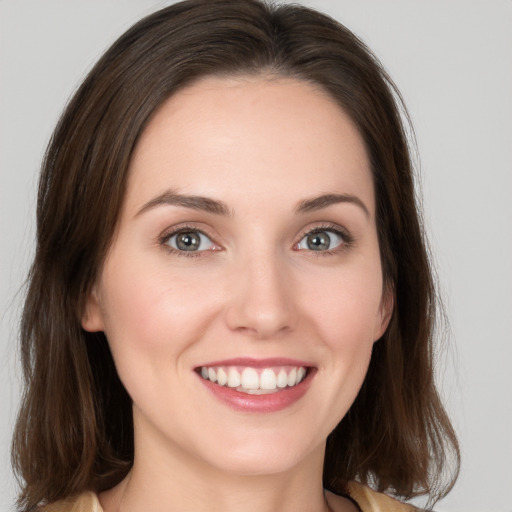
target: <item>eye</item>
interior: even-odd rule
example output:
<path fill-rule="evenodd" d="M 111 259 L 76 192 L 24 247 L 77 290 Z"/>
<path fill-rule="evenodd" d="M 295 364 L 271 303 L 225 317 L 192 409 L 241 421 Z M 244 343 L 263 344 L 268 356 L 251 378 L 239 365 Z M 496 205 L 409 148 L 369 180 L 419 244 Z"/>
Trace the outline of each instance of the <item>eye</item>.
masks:
<path fill-rule="evenodd" d="M 297 246 L 297 249 L 302 250 L 307 250 L 320 252 L 325 251 L 331 251 L 346 243 L 345 236 L 341 233 L 331 229 L 318 229 L 306 234 L 300 241 Z"/>
<path fill-rule="evenodd" d="M 190 252 L 198 252 L 211 250 L 215 250 L 216 246 L 208 236 L 201 232 L 196 230 L 186 230 L 175 233 L 168 237 L 165 243 L 171 248 L 177 251 Z"/>

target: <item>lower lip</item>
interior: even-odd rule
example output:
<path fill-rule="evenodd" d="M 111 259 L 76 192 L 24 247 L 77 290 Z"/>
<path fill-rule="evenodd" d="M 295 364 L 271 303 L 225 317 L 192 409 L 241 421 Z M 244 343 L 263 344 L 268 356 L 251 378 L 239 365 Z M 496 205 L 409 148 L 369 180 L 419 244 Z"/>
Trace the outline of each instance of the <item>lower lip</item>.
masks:
<path fill-rule="evenodd" d="M 310 368 L 305 378 L 297 385 L 273 393 L 260 395 L 243 393 L 227 386 L 221 386 L 199 376 L 198 377 L 206 388 L 222 402 L 237 411 L 263 413 L 277 412 L 291 406 L 302 398 L 309 388 L 314 375 L 314 370 Z"/>

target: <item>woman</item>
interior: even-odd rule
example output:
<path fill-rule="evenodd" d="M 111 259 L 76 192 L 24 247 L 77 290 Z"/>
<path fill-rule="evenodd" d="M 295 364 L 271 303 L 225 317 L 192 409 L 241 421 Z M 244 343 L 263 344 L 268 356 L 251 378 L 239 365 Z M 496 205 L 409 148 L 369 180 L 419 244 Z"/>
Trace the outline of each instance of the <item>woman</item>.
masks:
<path fill-rule="evenodd" d="M 369 50 L 347 29 L 319 13 L 296 6 L 271 7 L 257 1 L 193 0 L 172 5 L 142 20 L 117 41 L 98 62 L 66 109 L 50 144 L 41 175 L 38 204 L 38 244 L 22 321 L 22 350 L 27 388 L 14 439 L 14 461 L 25 483 L 18 502 L 21 509 L 66 510 L 265 510 L 343 511 L 410 510 L 395 499 L 427 494 L 432 503 L 449 490 L 455 478 L 442 479 L 450 453 L 458 459 L 457 441 L 433 383 L 432 334 L 436 298 L 415 202 L 410 158 L 400 114 L 400 95 Z"/>

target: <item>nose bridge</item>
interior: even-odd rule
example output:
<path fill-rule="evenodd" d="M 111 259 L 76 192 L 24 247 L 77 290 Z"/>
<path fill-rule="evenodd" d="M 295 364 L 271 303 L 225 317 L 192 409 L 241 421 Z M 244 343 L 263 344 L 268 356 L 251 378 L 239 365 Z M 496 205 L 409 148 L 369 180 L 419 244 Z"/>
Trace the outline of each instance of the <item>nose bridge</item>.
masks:
<path fill-rule="evenodd" d="M 235 290 L 230 301 L 227 314 L 227 320 L 230 328 L 248 333 L 257 338 L 270 338 L 291 329 L 294 324 L 295 318 L 291 290 L 291 277 L 285 256 L 274 247 L 265 244 L 247 251 L 238 261 L 233 275 L 232 285 Z"/>

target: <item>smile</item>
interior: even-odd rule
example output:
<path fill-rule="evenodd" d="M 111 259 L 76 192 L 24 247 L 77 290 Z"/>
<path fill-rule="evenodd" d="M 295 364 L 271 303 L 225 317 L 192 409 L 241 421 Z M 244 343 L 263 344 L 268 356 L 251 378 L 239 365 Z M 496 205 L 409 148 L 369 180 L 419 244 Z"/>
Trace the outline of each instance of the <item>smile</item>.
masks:
<path fill-rule="evenodd" d="M 281 366 L 260 368 L 235 366 L 216 366 L 208 367 L 204 366 L 199 369 L 202 378 L 218 385 L 227 387 L 243 393 L 259 395 L 279 392 L 287 388 L 291 388 L 297 385 L 304 380 L 307 372 L 306 367 L 300 366 Z"/>
<path fill-rule="evenodd" d="M 246 413 L 267 413 L 276 412 L 292 406 L 299 401 L 307 392 L 317 372 L 317 368 L 306 362 L 285 358 L 273 358 L 261 359 L 240 358 L 214 362 L 196 367 L 195 372 L 203 385 L 217 400 L 235 410 Z"/>

